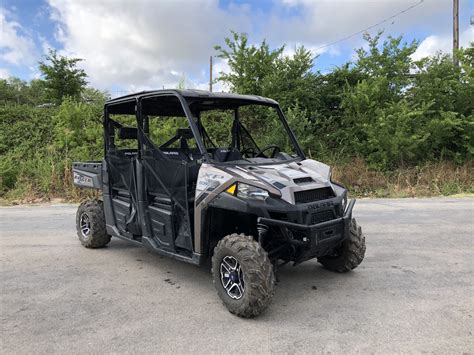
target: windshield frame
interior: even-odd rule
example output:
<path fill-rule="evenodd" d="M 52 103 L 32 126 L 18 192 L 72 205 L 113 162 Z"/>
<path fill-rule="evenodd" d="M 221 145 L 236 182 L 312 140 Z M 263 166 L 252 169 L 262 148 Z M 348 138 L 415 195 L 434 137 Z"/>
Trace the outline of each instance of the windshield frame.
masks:
<path fill-rule="evenodd" d="M 215 160 L 212 157 L 208 152 L 203 141 L 201 134 L 198 129 L 198 137 L 194 137 L 202 143 L 197 145 L 206 148 L 201 153 L 206 156 L 206 160 L 216 165 L 273 165 L 284 164 L 292 162 L 299 161 L 306 159 L 305 155 L 302 150 L 294 134 L 285 117 L 283 112 L 278 104 L 257 101 L 246 99 L 210 98 L 185 98 L 185 101 L 188 107 L 185 110 L 186 116 L 189 112 L 192 115 L 188 118 L 196 126 L 199 119 L 196 114 L 196 110 L 191 108 L 193 106 L 201 102 L 210 101 L 222 101 L 224 105 L 209 106 L 209 109 L 203 110 L 199 110 L 198 112 L 218 110 L 230 110 L 244 106 L 260 106 L 271 107 L 276 111 L 277 115 L 293 145 L 297 156 L 291 159 L 283 160 L 276 160 L 272 158 L 267 158 L 269 162 L 255 162 L 243 160 L 238 160 L 223 162 Z M 228 105 L 225 104 L 227 101 Z"/>
<path fill-rule="evenodd" d="M 144 92 L 135 99 L 135 110 L 138 120 L 138 126 L 142 131 L 144 128 L 142 105 L 143 100 L 150 99 L 156 97 L 168 97 L 173 96 L 177 98 L 180 103 L 188 122 L 190 128 L 196 141 L 197 146 L 202 156 L 203 161 L 215 165 L 235 166 L 264 165 L 276 165 L 299 161 L 306 159 L 305 155 L 287 121 L 278 103 L 273 100 L 268 99 L 258 96 L 254 99 L 248 96 L 232 94 L 232 98 L 228 97 L 190 96 L 185 95 L 178 90 L 169 90 L 171 91 Z M 297 156 L 292 159 L 277 161 L 271 158 L 267 158 L 271 161 L 257 163 L 249 161 L 240 160 L 225 162 L 214 160 L 207 150 L 200 131 L 197 124 L 198 118 L 193 111 L 191 107 L 195 104 L 201 102 L 209 101 L 222 102 L 222 106 L 216 106 L 215 109 L 233 109 L 232 102 L 238 106 L 253 105 L 271 107 L 276 110 L 278 117 L 282 124 L 295 149 Z M 126 101 L 131 101 L 129 97 L 118 100 L 119 102 Z M 106 107 L 113 103 L 106 103 Z"/>

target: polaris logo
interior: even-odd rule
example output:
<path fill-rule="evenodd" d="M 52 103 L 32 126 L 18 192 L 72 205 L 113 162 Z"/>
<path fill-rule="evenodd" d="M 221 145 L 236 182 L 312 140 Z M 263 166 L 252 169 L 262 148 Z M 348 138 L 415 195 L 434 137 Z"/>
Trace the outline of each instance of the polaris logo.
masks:
<path fill-rule="evenodd" d="M 93 183 L 92 178 L 82 175 L 76 172 L 73 172 L 73 176 L 74 184 L 82 186 L 86 186 L 93 187 Z"/>
<path fill-rule="evenodd" d="M 320 202 L 322 203 L 317 203 L 309 205 L 308 208 L 310 210 L 316 210 L 321 208 L 330 207 L 331 207 L 335 204 L 331 202 Z"/>

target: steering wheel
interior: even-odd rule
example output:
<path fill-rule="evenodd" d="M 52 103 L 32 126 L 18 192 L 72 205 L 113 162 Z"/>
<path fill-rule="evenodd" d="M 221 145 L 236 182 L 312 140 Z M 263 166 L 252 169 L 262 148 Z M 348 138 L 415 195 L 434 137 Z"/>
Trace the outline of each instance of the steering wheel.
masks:
<path fill-rule="evenodd" d="M 241 151 L 241 155 L 247 157 L 252 158 L 250 157 L 255 157 L 257 153 L 253 147 L 248 147 Z M 250 154 L 252 155 L 249 155 Z"/>
<path fill-rule="evenodd" d="M 273 144 L 271 144 L 259 150 L 255 155 L 257 157 L 265 157 L 267 156 L 262 153 L 270 149 L 273 149 L 272 153 L 270 156 L 270 158 L 274 158 L 277 153 L 281 152 L 281 148 L 277 145 Z"/>

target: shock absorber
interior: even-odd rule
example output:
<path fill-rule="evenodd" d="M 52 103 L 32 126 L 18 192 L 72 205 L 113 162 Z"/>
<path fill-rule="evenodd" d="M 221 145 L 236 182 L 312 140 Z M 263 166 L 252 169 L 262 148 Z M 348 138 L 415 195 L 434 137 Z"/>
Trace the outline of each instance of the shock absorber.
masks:
<path fill-rule="evenodd" d="M 257 223 L 258 240 L 260 244 L 260 245 L 264 246 L 264 242 L 266 237 L 268 233 L 269 227 L 266 225 L 261 223 Z"/>

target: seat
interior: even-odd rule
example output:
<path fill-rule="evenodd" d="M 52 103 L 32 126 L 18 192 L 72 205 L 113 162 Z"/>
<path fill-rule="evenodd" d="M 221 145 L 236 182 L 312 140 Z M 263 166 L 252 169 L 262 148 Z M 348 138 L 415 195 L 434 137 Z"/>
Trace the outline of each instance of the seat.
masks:
<path fill-rule="evenodd" d="M 237 149 L 233 148 L 216 148 L 214 151 L 213 157 L 215 161 L 222 162 L 233 161 L 242 159 L 242 157 L 240 153 Z"/>
<path fill-rule="evenodd" d="M 164 154 L 170 159 L 175 160 L 185 161 L 189 161 L 189 160 L 188 156 L 184 153 L 182 149 L 178 148 L 161 148 L 160 151 Z"/>

